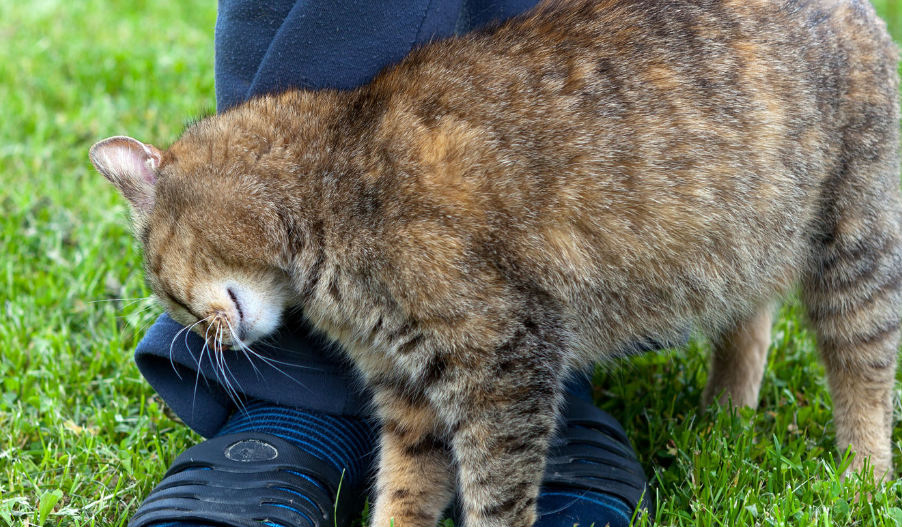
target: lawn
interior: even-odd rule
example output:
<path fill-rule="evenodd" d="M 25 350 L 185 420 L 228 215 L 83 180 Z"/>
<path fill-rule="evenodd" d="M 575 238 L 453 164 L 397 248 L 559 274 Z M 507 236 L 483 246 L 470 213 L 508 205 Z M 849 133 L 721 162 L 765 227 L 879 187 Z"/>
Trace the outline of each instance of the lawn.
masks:
<path fill-rule="evenodd" d="M 122 526 L 174 457 L 199 439 L 178 422 L 142 379 L 130 357 L 144 330 L 159 313 L 142 281 L 139 252 L 127 228 L 125 203 L 89 164 L 86 150 L 96 139 L 125 133 L 163 146 L 174 139 L 185 121 L 214 107 L 212 44 L 215 3 L 166 0 L 124 2 L 41 0 L 28 3 L 0 0 L 0 297 L 0 526 Z M 758 412 L 697 411 L 706 375 L 706 344 L 694 341 L 688 349 L 642 356 L 607 366 L 596 374 L 598 403 L 623 422 L 654 485 L 658 525 L 851 525 L 902 526 L 902 483 L 896 482 L 875 490 L 857 481 L 841 486 L 837 476 L 847 459 L 834 449 L 830 399 L 810 334 L 800 321 L 798 305 L 791 299 L 780 312 Z M 899 7 L 879 2 L 897 36 L 902 25 Z M 897 465 L 902 465 L 902 423 L 893 430 Z M 897 383 L 896 414 L 902 414 Z M 860 490 L 868 499 L 855 500 Z"/>

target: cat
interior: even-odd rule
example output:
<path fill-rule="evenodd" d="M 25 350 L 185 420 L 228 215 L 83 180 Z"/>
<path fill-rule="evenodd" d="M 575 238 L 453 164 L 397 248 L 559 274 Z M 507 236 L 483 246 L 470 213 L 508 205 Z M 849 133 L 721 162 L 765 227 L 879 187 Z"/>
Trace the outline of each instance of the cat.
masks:
<path fill-rule="evenodd" d="M 528 14 L 485 30 L 423 46 L 356 91 L 292 91 L 259 97 L 193 124 L 165 151 L 121 135 L 98 142 L 89 153 L 94 165 L 130 202 L 136 236 L 144 248 L 147 282 L 173 318 L 211 340 L 216 349 L 249 345 L 275 330 L 285 310 L 299 306 L 313 325 L 341 345 L 373 392 L 382 429 L 372 525 L 431 526 L 459 488 L 467 526 L 529 526 L 535 522 L 538 490 L 567 375 L 611 356 L 645 334 L 663 342 L 678 340 L 692 323 L 713 337 L 714 351 L 706 398 L 755 407 L 768 345 L 773 303 L 798 284 L 826 368 L 833 400 L 838 447 L 858 452 L 849 471 L 860 470 L 867 457 L 878 478 L 891 474 L 892 392 L 902 316 L 902 224 L 897 50 L 869 3 L 857 0 L 574 0 L 544 2 Z"/>

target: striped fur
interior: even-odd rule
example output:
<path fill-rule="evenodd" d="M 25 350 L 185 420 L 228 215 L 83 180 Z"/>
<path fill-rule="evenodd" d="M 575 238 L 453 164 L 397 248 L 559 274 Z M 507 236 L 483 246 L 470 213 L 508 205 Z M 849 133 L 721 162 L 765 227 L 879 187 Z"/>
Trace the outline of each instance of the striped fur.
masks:
<path fill-rule="evenodd" d="M 275 317 L 241 295 L 275 311 L 299 306 L 316 327 L 341 344 L 372 390 L 384 426 L 373 524 L 399 527 L 432 525 L 456 488 L 462 492 L 467 526 L 528 526 L 534 522 L 536 497 L 566 375 L 626 349 L 641 336 L 674 341 L 692 324 L 716 339 L 707 398 L 755 406 L 768 345 L 772 305 L 798 283 L 816 333 L 833 395 L 838 447 L 857 450 L 853 471 L 869 456 L 879 476 L 891 471 L 891 397 L 902 315 L 902 234 L 899 183 L 899 115 L 896 49 L 871 6 L 861 0 L 576 0 L 544 3 L 530 14 L 489 30 L 424 46 L 361 89 L 345 92 L 292 91 L 260 98 L 194 124 L 161 157 L 152 196 L 135 196 L 136 184 L 127 187 L 145 250 L 149 283 L 176 319 L 225 344 L 236 344 Z M 92 153 L 101 171 L 122 187 L 134 160 L 104 166 L 104 147 Z M 153 151 L 129 142 L 130 156 Z"/>

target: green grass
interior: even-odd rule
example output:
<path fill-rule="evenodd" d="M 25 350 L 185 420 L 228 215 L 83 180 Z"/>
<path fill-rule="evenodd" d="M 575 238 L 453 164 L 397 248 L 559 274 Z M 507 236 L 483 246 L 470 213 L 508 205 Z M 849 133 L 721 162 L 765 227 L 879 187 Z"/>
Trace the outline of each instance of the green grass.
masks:
<path fill-rule="evenodd" d="M 656 524 L 663 525 L 733 526 L 742 525 L 835 525 L 902 526 L 902 482 L 896 481 L 875 490 L 869 483 L 856 480 L 841 486 L 838 479 L 850 458 L 835 450 L 832 408 L 823 369 L 818 363 L 811 334 L 800 324 L 800 305 L 793 300 L 786 303 L 775 326 L 758 410 L 698 409 L 706 375 L 707 344 L 694 341 L 683 351 L 638 357 L 596 373 L 598 403 L 622 421 L 648 473 L 653 474 L 657 503 Z M 902 464 L 902 425 L 897 423 L 893 434 L 896 467 Z M 899 412 L 899 383 L 895 391 L 897 419 Z M 856 493 L 872 496 L 864 500 L 856 501 Z"/>
<path fill-rule="evenodd" d="M 86 150 L 95 140 L 123 133 L 162 145 L 174 139 L 184 121 L 214 106 L 211 45 L 216 2 L 166 0 L 123 2 L 42 0 L 28 3 L 0 0 L 0 245 L 0 525 L 122 526 L 174 457 L 198 438 L 180 424 L 141 378 L 131 360 L 133 348 L 160 310 L 147 300 L 127 301 L 149 295 L 142 281 L 139 255 L 126 226 L 126 205 L 89 165 Z M 830 400 L 810 335 L 799 322 L 797 304 L 789 302 L 777 323 L 759 412 L 697 411 L 706 374 L 705 345 L 695 342 L 686 350 L 639 357 L 609 367 L 597 374 L 599 404 L 623 421 L 655 486 L 659 525 L 849 525 L 902 526 L 902 484 L 895 482 L 876 491 L 856 481 L 841 487 L 836 476 L 846 461 L 835 449 Z M 894 31 L 902 31 L 902 8 L 879 2 Z M 902 447 L 902 424 L 893 431 L 897 455 Z M 859 490 L 871 497 L 856 502 Z"/>
<path fill-rule="evenodd" d="M 99 138 L 126 133 L 164 143 L 173 139 L 185 119 L 214 104 L 212 72 L 212 36 L 216 3 L 63 1 L 20 2 L 0 1 L 0 242 L 0 525 L 122 525 L 177 453 L 194 440 L 184 426 L 175 422 L 135 369 L 130 356 L 143 330 L 159 312 L 148 302 L 108 301 L 112 299 L 146 297 L 137 252 L 126 224 L 126 205 L 89 165 L 86 149 Z"/>

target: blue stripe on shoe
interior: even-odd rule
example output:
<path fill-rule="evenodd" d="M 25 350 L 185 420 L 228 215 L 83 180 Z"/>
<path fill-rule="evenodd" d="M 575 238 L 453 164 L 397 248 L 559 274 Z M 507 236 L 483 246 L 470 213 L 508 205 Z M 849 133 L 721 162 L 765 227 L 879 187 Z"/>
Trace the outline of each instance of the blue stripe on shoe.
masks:
<path fill-rule="evenodd" d="M 321 426 L 324 432 L 338 436 L 329 440 L 336 440 L 352 441 L 355 448 L 364 449 L 370 447 L 366 435 L 358 426 L 348 426 L 338 418 L 326 415 L 307 414 L 304 418 Z M 297 422 L 295 411 L 278 407 L 262 407 L 258 404 L 254 408 L 249 407 L 240 412 L 239 419 L 246 419 L 252 421 L 262 418 L 272 417 L 274 419 L 284 418 L 290 422 Z"/>
<path fill-rule="evenodd" d="M 323 449 L 321 444 L 314 441 L 307 441 L 300 436 L 294 433 L 294 429 L 278 426 L 261 426 L 250 425 L 242 427 L 225 429 L 223 435 L 244 432 L 259 432 L 268 433 L 279 437 L 294 444 L 324 460 L 328 461 L 340 471 L 346 467 L 342 460 L 331 451 Z"/>
<path fill-rule="evenodd" d="M 572 503 L 568 504 L 562 509 L 546 511 L 539 511 L 540 519 L 536 525 L 543 525 L 542 514 L 547 514 L 549 518 L 563 514 L 570 516 L 577 516 L 588 525 L 592 523 L 599 525 L 604 525 L 606 521 L 610 521 L 610 512 L 629 524 L 633 511 L 624 501 L 611 496 L 589 491 L 584 492 L 572 491 L 542 491 L 539 500 L 541 505 L 542 498 L 548 497 L 573 498 Z M 560 520 L 548 523 L 557 524 Z"/>
<path fill-rule="evenodd" d="M 287 492 L 295 495 L 314 506 L 319 511 L 320 507 L 306 496 L 300 493 L 285 487 L 271 487 L 273 488 Z"/>
<path fill-rule="evenodd" d="M 358 437 L 353 437 L 348 434 L 337 432 L 335 423 L 320 424 L 314 420 L 306 420 L 277 418 L 271 413 L 262 414 L 258 412 L 250 415 L 244 420 L 229 425 L 223 429 L 220 435 L 232 433 L 239 428 L 248 426 L 258 428 L 271 427 L 293 432 L 294 437 L 315 437 L 319 439 L 321 447 L 334 451 L 343 451 L 349 448 L 353 451 L 362 451 L 366 442 Z"/>
<path fill-rule="evenodd" d="M 336 440 L 342 439 L 354 441 L 353 447 L 361 449 L 369 449 L 373 433 L 372 426 L 367 422 L 357 419 L 305 411 L 267 404 L 263 402 L 255 401 L 247 404 L 244 409 L 233 415 L 226 426 L 238 424 L 247 421 L 258 423 L 265 421 L 283 421 L 300 424 L 319 425 Z"/>
<path fill-rule="evenodd" d="M 301 511 L 292 507 L 287 506 L 280 504 L 270 503 L 266 503 L 266 505 L 275 507 L 279 507 L 285 509 L 290 510 L 302 516 L 309 521 L 313 525 L 317 525 L 309 517 Z"/>
<path fill-rule="evenodd" d="M 356 480 L 362 473 L 364 469 L 363 461 L 367 454 L 345 457 L 338 450 L 328 449 L 322 444 L 303 436 L 293 433 L 293 429 L 283 427 L 263 426 L 248 426 L 230 429 L 224 433 L 257 432 L 268 433 L 289 441 L 319 458 L 329 462 L 340 472 L 345 472 L 348 480 Z"/>
<path fill-rule="evenodd" d="M 354 448 L 360 449 L 366 447 L 366 439 L 359 434 L 355 427 L 345 428 L 333 419 L 324 419 L 329 416 L 308 415 L 303 422 L 317 425 L 323 433 L 329 434 L 323 437 L 334 444 L 340 441 L 344 443 L 352 442 Z M 289 411 L 283 412 L 279 409 L 273 410 L 266 408 L 257 408 L 240 413 L 239 419 L 253 421 L 266 420 L 276 422 L 295 423 L 299 422 L 294 413 Z"/>
<path fill-rule="evenodd" d="M 253 401 L 248 403 L 244 409 L 235 413 L 218 435 L 250 431 L 270 433 L 293 443 L 331 464 L 339 471 L 346 471 L 346 478 L 351 481 L 356 481 L 363 476 L 372 458 L 375 435 L 373 425 L 360 419 L 340 417 L 277 406 L 258 401 Z"/>
<path fill-rule="evenodd" d="M 323 490 L 327 490 L 322 483 L 304 474 L 292 470 L 282 469 L 286 472 L 293 474 L 302 478 L 308 481 L 317 487 Z"/>

